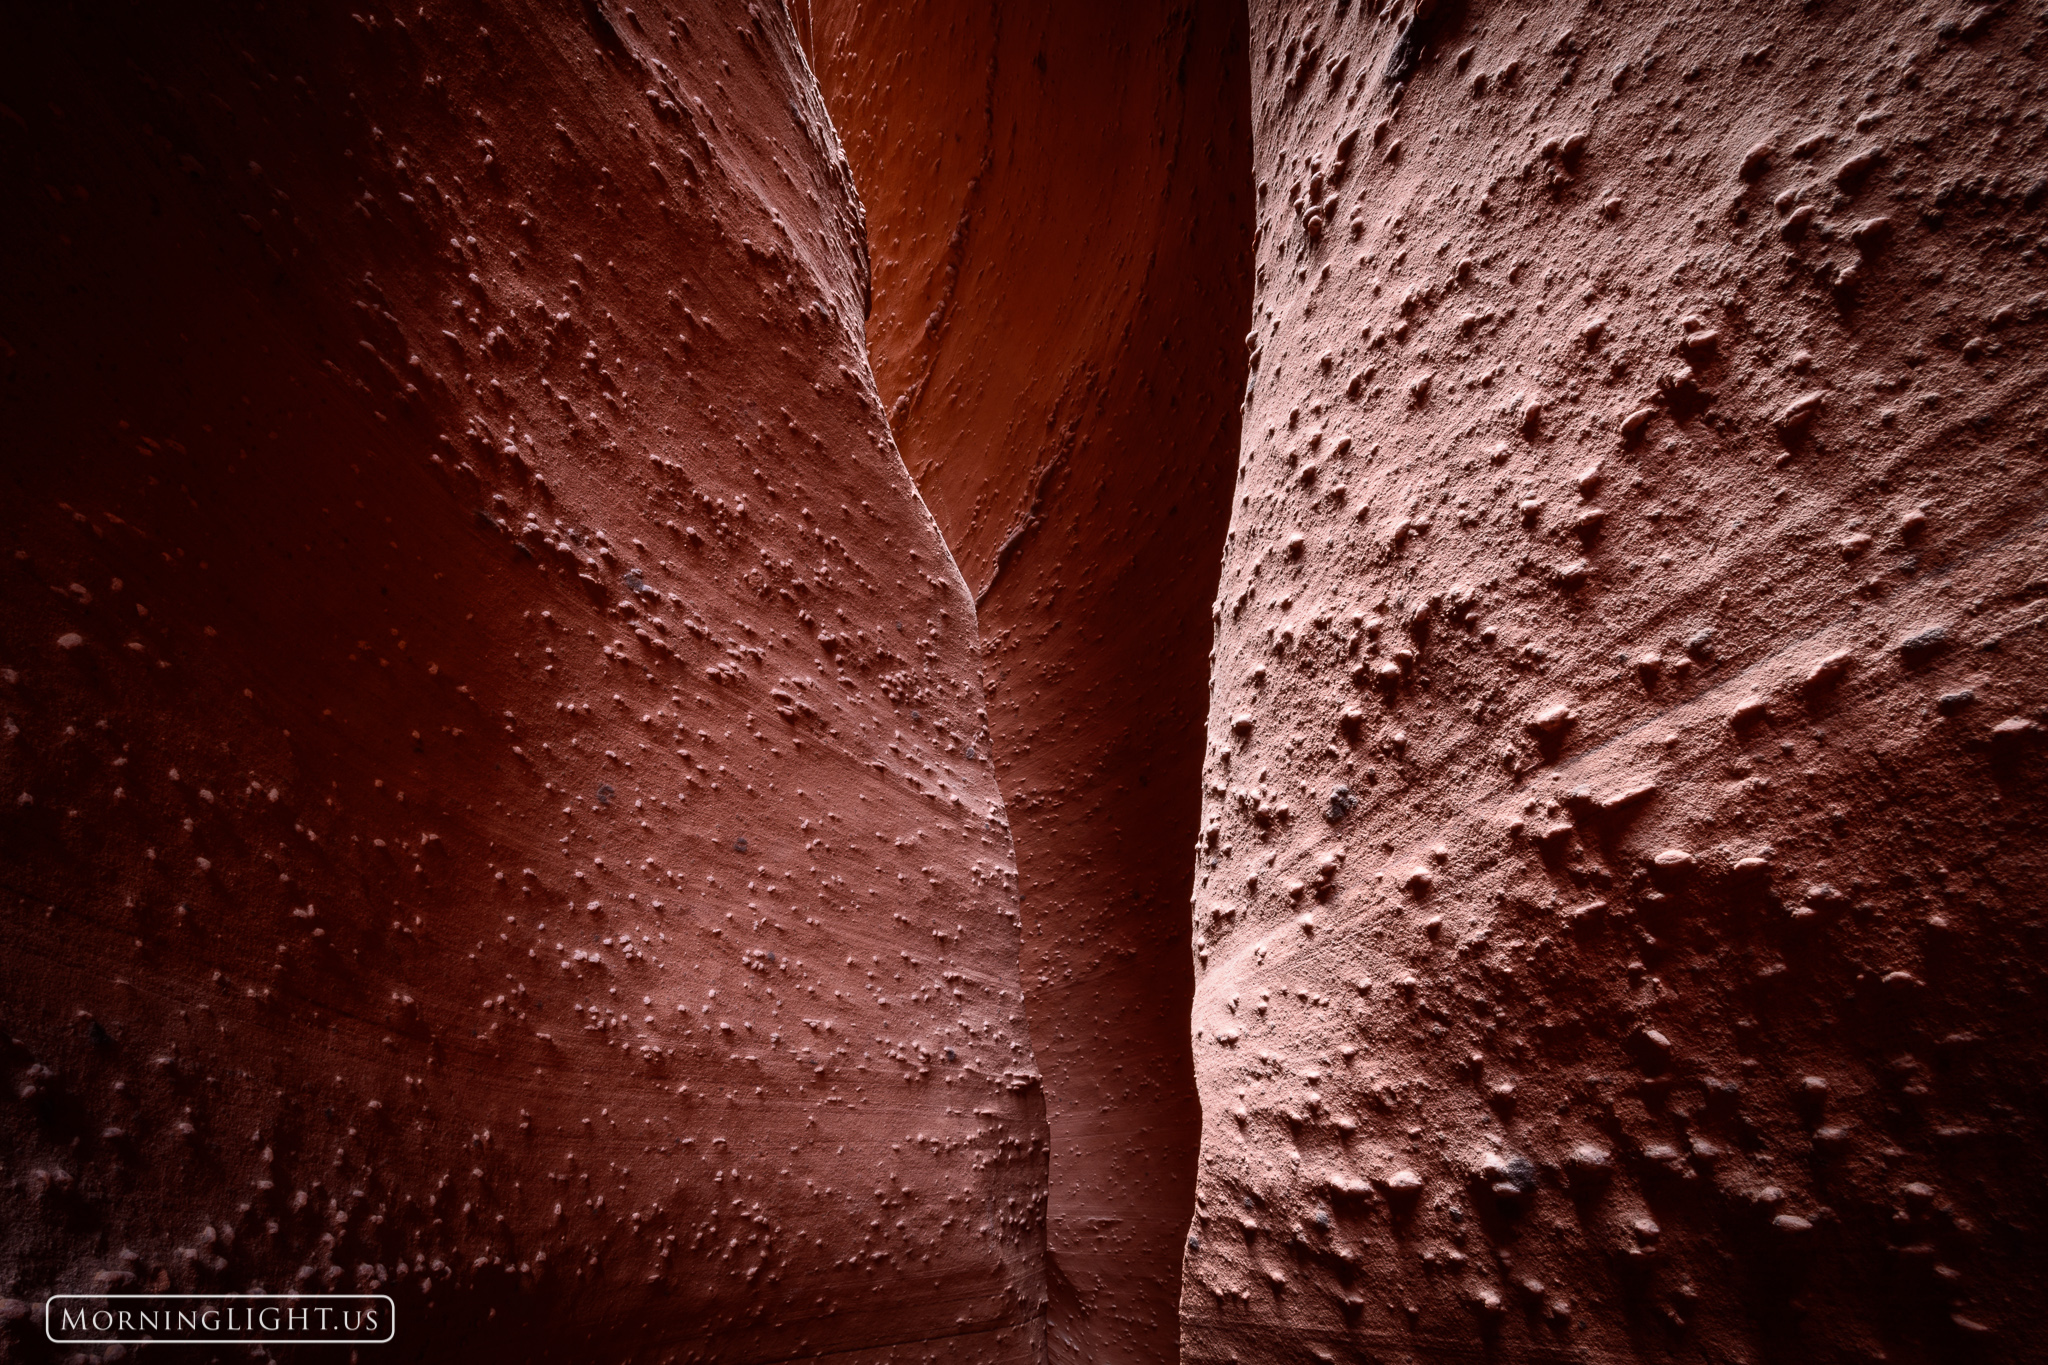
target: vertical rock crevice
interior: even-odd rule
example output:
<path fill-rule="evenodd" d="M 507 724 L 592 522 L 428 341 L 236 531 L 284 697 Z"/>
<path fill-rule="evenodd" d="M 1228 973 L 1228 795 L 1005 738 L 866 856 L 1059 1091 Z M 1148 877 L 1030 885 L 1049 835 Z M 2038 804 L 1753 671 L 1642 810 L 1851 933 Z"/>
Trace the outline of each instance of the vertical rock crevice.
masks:
<path fill-rule="evenodd" d="M 876 285 L 869 344 L 900 448 L 977 597 L 993 751 L 1017 843 L 1027 1009 L 1044 1081 L 1053 1148 L 1047 1234 L 1049 1352 L 1060 1361 L 1174 1360 L 1178 1351 L 1179 1267 L 1192 1199 L 1198 1121 L 1188 1040 L 1190 847 L 1195 837 L 1211 605 L 1222 546 L 1245 366 L 1241 341 L 1250 292 L 1249 129 L 1243 10 L 1233 6 L 1059 4 L 1035 7 L 826 3 L 817 6 L 817 68 L 867 209 Z"/>

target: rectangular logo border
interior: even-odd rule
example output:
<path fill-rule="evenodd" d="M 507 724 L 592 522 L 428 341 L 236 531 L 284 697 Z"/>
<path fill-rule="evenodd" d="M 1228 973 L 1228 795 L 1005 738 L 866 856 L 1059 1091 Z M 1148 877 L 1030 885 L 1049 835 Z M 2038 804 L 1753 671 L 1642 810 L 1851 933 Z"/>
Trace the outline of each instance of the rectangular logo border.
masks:
<path fill-rule="evenodd" d="M 244 1345 L 377 1345 L 393 1343 L 396 1334 L 395 1301 L 390 1294 L 260 1294 L 238 1293 L 206 1294 L 117 1294 L 63 1293 L 48 1296 L 44 1301 L 46 1338 L 51 1344 Z M 382 1300 L 388 1309 L 389 1334 L 382 1338 L 266 1338 L 182 1339 L 161 1337 L 61 1339 L 51 1336 L 52 1306 L 61 1300 L 87 1300 L 101 1302 L 136 1300 L 151 1302 L 253 1300 L 263 1302 L 294 1303 L 325 1300 L 371 1300 Z"/>

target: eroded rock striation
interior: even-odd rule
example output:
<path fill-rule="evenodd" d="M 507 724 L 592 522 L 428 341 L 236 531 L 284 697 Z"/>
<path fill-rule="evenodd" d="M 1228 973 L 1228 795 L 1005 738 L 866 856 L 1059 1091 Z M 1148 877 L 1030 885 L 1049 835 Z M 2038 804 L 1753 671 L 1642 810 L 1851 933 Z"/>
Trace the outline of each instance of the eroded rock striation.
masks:
<path fill-rule="evenodd" d="M 1182 1307 L 1187 1358 L 1666 1358 L 2020 1359 L 2040 1327 L 2041 969 L 2042 476 L 2040 15 L 2016 10 L 1811 5 L 1746 11 L 1430 3 L 1251 8 L 1259 269 L 1239 489 L 1222 578 L 1198 885 L 1195 1044 L 1205 1135 Z"/>

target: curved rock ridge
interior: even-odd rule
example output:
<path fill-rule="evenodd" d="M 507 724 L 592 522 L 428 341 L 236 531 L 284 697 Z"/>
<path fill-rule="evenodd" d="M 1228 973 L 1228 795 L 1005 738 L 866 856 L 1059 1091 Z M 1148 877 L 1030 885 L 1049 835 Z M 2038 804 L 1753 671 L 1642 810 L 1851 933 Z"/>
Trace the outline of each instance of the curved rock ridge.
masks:
<path fill-rule="evenodd" d="M 0 156 L 15 187 L 4 303 L 7 574 L 0 614 L 7 1095 L 0 1272 L 11 1349 L 32 1350 L 48 1291 L 282 1289 L 392 1293 L 401 1357 L 1026 1360 L 1042 1357 L 1046 1126 L 1020 993 L 1016 878 L 978 675 L 973 599 L 897 454 L 864 359 L 864 223 L 836 137 L 781 7 L 453 4 L 399 10 L 257 11 L 199 26 L 169 9 L 23 14 L 6 47 Z"/>
<path fill-rule="evenodd" d="M 1176 1359 L 1180 1250 L 1191 1205 L 1199 1121 L 1188 1042 L 1190 845 L 1195 836 L 1212 603 L 1228 511 L 1250 283 L 1250 137 L 1243 9 L 1235 5 L 830 3 L 817 6 L 814 46 L 821 81 L 866 207 L 876 282 L 869 343 L 896 440 L 977 596 L 994 761 L 1015 826 L 1024 933 L 1022 971 L 1053 1141 L 1048 1212 L 1049 1348 L 1054 1359 L 1104 1362 Z"/>
<path fill-rule="evenodd" d="M 1427 4 L 1251 7 L 1258 273 L 1239 487 L 1222 578 L 1197 888 L 1195 1046 L 1205 1128 L 1181 1319 L 1187 1359 L 2023 1359 L 2040 1327 L 2042 967 L 2043 480 L 2040 15 L 2011 9 Z"/>

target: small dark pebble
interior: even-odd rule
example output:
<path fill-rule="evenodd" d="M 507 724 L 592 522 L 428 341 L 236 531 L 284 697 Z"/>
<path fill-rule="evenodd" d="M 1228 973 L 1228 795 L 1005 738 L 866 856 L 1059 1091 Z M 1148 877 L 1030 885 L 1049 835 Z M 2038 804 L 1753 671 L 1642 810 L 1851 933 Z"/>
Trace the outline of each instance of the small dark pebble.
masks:
<path fill-rule="evenodd" d="M 1949 636 L 1946 627 L 1937 626 L 1919 632 L 1901 641 L 1897 647 L 1898 652 L 1909 665 L 1915 665 L 1930 659 L 1948 646 Z"/>

